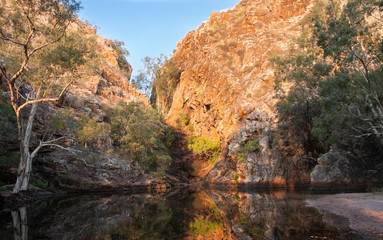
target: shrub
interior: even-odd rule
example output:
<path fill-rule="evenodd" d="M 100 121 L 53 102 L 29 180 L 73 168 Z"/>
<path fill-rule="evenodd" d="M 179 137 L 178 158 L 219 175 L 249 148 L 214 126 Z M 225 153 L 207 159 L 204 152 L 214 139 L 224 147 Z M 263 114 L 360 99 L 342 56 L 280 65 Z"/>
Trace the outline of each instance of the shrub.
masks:
<path fill-rule="evenodd" d="M 239 174 L 237 171 L 233 176 L 233 180 L 236 181 L 239 179 Z"/>
<path fill-rule="evenodd" d="M 11 104 L 8 103 L 5 96 L 0 91 L 0 143 L 4 141 L 6 142 L 10 142 L 11 141 L 16 142 L 17 140 L 17 133 L 16 116 Z"/>
<path fill-rule="evenodd" d="M 188 116 L 189 115 L 183 114 L 182 113 L 181 118 L 183 123 L 187 126 L 188 125 L 190 120 Z"/>
<path fill-rule="evenodd" d="M 14 152 L 12 153 L 5 154 L 1 156 L 0 157 L 0 167 L 9 168 L 13 166 L 17 165 L 20 160 L 20 154 L 18 152 Z"/>
<path fill-rule="evenodd" d="M 249 152 L 254 152 L 259 150 L 259 146 L 257 142 L 255 141 L 257 140 L 255 140 L 245 143 L 241 143 L 242 146 L 243 144 L 243 148 Z"/>
<path fill-rule="evenodd" d="M 218 160 L 220 152 L 220 142 L 215 142 L 203 137 L 200 137 L 194 136 L 189 139 L 188 144 L 188 148 L 194 152 L 195 153 L 201 153 L 206 155 L 210 164 L 213 164 Z"/>
<path fill-rule="evenodd" d="M 76 137 L 80 142 L 84 144 L 85 149 L 87 148 L 88 143 L 93 143 L 99 140 L 106 142 L 105 140 L 108 136 L 110 131 L 110 129 L 109 125 L 103 122 L 99 123 L 93 118 L 83 115 L 85 116 L 81 116 L 79 123 L 79 128 L 76 129 L 75 133 Z"/>
<path fill-rule="evenodd" d="M 242 162 L 246 160 L 247 158 L 247 153 L 245 153 L 240 150 L 238 150 L 237 152 L 236 150 L 235 156 L 236 154 L 236 158 L 238 162 Z"/>
<path fill-rule="evenodd" d="M 196 153 L 201 153 L 209 151 L 219 151 L 220 149 L 220 144 L 219 142 L 215 142 L 203 137 L 200 137 L 194 136 L 190 138 L 188 144 L 189 149 Z"/>
<path fill-rule="evenodd" d="M 191 133 L 194 133 L 195 130 L 193 126 L 191 125 L 190 124 L 188 128 Z"/>
<path fill-rule="evenodd" d="M 150 107 L 146 107 L 142 103 L 132 102 L 128 104 L 124 102 L 120 102 L 112 112 L 111 123 L 112 135 L 116 144 L 122 147 L 135 160 L 148 172 L 156 171 L 157 175 L 159 176 L 163 175 L 165 170 L 170 166 L 172 159 L 168 151 L 168 149 L 172 146 L 174 139 L 174 135 L 171 129 L 163 123 L 161 117 L 155 110 Z"/>
<path fill-rule="evenodd" d="M 234 194 L 233 197 L 234 200 L 239 203 L 241 200 L 239 195 L 238 194 Z"/>
<path fill-rule="evenodd" d="M 249 153 L 259 151 L 260 148 L 256 140 L 253 140 L 246 143 L 247 142 L 241 142 L 241 149 L 238 149 L 235 153 L 235 155 L 237 162 L 242 162 L 246 160 L 248 156 Z"/>

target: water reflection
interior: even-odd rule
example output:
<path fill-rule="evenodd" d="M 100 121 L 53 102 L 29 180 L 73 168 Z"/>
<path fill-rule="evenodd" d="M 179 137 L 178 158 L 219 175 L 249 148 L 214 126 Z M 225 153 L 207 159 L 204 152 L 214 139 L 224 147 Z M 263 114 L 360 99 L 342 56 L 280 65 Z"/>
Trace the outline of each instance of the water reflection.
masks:
<path fill-rule="evenodd" d="M 18 211 L 11 211 L 12 218 L 13 222 L 14 234 L 14 239 L 17 240 L 24 240 L 28 239 L 28 233 L 27 216 L 27 212 L 25 207 L 21 207 Z"/>
<path fill-rule="evenodd" d="M 197 191 L 187 190 L 168 197 L 162 197 L 145 194 L 138 195 L 80 196 L 45 200 L 27 208 L 22 208 L 17 211 L 0 211 L 0 236 L 4 239 L 88 239 L 96 240 L 127 239 L 261 239 L 362 239 L 362 237 L 348 227 L 348 220 L 306 206 L 304 195 L 298 195 L 271 193 L 264 194 L 258 193 L 238 193 L 211 191 Z"/>

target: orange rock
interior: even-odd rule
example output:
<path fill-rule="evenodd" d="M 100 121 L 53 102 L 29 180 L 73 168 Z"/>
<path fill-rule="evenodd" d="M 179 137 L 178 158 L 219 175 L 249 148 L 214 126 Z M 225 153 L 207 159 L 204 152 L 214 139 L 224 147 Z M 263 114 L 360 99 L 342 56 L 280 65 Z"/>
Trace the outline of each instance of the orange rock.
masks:
<path fill-rule="evenodd" d="M 176 127 L 180 113 L 187 113 L 190 120 L 189 124 L 195 129 L 194 133 L 215 141 L 220 140 L 222 144 L 222 149 L 231 142 L 232 137 L 242 129 L 247 116 L 254 111 L 262 112 L 267 115 L 267 121 L 272 125 L 275 121 L 275 111 L 274 70 L 270 61 L 271 57 L 276 56 L 284 52 L 291 42 L 291 37 L 299 34 L 298 22 L 308 13 L 314 0 L 243 0 L 232 9 L 224 12 L 213 12 L 208 19 L 197 30 L 189 32 L 183 40 L 177 43 L 177 49 L 173 56 L 177 64 L 183 71 L 178 85 L 175 91 L 173 101 L 166 119 L 168 123 Z M 226 172 L 227 178 L 222 180 L 230 181 L 230 173 L 235 170 L 231 161 L 226 159 L 227 162 L 220 166 L 222 171 L 217 170 L 213 173 Z M 264 157 L 262 166 L 269 161 L 270 165 L 274 164 Z M 244 165 L 244 170 L 248 175 L 249 167 Z M 284 180 L 276 179 L 277 183 L 284 184 Z M 244 180 L 248 176 L 243 176 Z"/>
<path fill-rule="evenodd" d="M 181 111 L 186 111 L 190 118 L 190 124 L 194 126 L 198 134 L 225 142 L 236 129 L 235 125 L 240 124 L 241 120 L 254 109 L 261 110 L 268 113 L 270 117 L 274 117 L 274 72 L 271 66 L 269 58 L 282 52 L 286 49 L 290 41 L 290 37 L 297 34 L 296 24 L 309 10 L 310 0 L 279 0 L 275 1 L 267 0 L 258 1 L 242 0 L 234 9 L 223 12 L 213 12 L 208 20 L 197 30 L 189 32 L 183 40 L 177 43 L 177 49 L 173 56 L 183 71 L 180 81 L 176 90 L 167 121 L 174 126 Z"/>

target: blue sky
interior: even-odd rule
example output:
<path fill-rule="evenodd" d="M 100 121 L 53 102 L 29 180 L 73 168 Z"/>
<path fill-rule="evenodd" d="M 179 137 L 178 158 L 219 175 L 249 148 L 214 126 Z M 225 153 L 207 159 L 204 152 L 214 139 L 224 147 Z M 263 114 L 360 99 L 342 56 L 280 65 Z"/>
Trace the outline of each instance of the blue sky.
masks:
<path fill-rule="evenodd" d="M 116 39 L 124 42 L 127 49 L 130 53 L 128 60 L 134 69 L 133 76 L 142 66 L 141 59 L 147 56 L 152 57 L 157 57 L 162 53 L 170 56 L 176 48 L 176 43 L 184 38 L 189 31 L 197 29 L 209 16 L 212 11 L 220 11 L 234 6 L 241 0 L 81 0 L 83 8 L 79 14 L 80 18 L 88 21 L 98 27 L 98 33 L 102 36 L 111 39 Z"/>

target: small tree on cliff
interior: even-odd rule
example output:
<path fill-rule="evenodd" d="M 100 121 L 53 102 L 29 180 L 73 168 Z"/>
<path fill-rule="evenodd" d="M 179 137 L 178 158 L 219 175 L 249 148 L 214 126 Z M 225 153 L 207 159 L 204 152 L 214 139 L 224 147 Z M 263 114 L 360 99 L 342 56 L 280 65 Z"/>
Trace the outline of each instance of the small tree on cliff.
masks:
<path fill-rule="evenodd" d="M 0 76 L 9 89 L 10 102 L 16 115 L 18 130 L 18 139 L 20 147 L 20 160 L 17 179 L 13 192 L 16 193 L 27 190 L 32 167 L 32 160 L 43 146 L 57 146 L 58 139 L 52 139 L 44 141 L 40 140 L 38 145 L 32 150 L 30 145 L 33 134 L 33 124 L 39 103 L 58 102 L 72 82 L 70 75 L 67 70 L 73 68 L 82 58 L 80 53 L 72 46 L 56 45 L 64 36 L 69 25 L 75 18 L 74 14 L 81 8 L 77 0 L 0 0 L 0 57 L 4 58 L 0 69 Z"/>
<path fill-rule="evenodd" d="M 179 81 L 181 74 L 181 70 L 177 66 L 175 58 L 168 59 L 166 55 L 161 54 L 160 57 L 154 58 L 147 57 L 143 59 L 143 62 L 145 67 L 142 72 L 141 70 L 139 75 L 132 79 L 132 83 L 136 88 L 140 90 L 150 98 L 151 104 L 155 107 L 157 111 L 164 115 L 166 114 L 170 107 L 175 89 Z"/>

